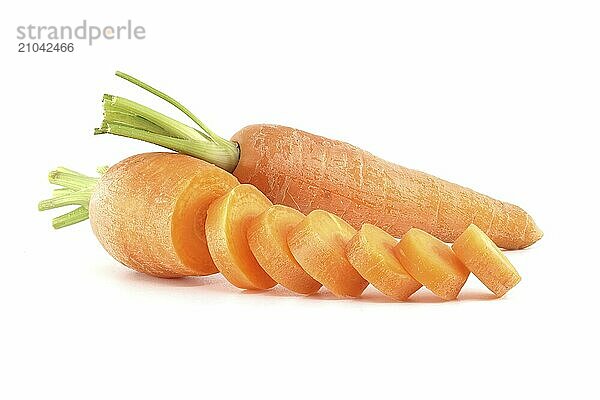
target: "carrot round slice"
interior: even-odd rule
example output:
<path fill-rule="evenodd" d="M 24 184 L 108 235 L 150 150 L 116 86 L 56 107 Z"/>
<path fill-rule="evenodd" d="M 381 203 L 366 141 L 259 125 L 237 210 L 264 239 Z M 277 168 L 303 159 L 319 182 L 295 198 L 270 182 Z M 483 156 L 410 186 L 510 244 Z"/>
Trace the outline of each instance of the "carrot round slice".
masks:
<path fill-rule="evenodd" d="M 358 232 L 352 237 L 347 246 L 347 255 L 351 264 L 364 278 L 385 295 L 397 300 L 404 301 L 421 287 L 422 285 L 410 276 L 396 257 L 393 250 L 397 243 L 396 239 L 381 229 L 371 224 L 364 224 Z"/>
<path fill-rule="evenodd" d="M 289 232 L 288 241 L 292 254 L 305 271 L 313 278 L 325 286 L 334 294 L 341 297 L 359 297 L 369 283 L 351 266 L 346 254 L 346 245 L 357 231 L 339 217 L 322 210 L 314 210 Z"/>
<path fill-rule="evenodd" d="M 468 278 L 469 271 L 462 263 L 454 253 L 444 242 L 421 230 L 412 227 L 402 238 L 394 249 L 394 253 L 408 273 L 416 280 L 425 286 L 438 296 L 446 300 L 455 299 Z"/>
<path fill-rule="evenodd" d="M 205 275 L 219 272 L 210 256 L 205 231 L 205 223 L 207 216 L 207 210 L 215 199 L 225 194 L 230 189 L 239 184 L 231 174 L 209 173 L 198 174 L 181 194 L 176 204 L 171 223 L 171 231 L 173 239 L 173 244 L 177 253 L 184 264 L 191 266 L 201 274 Z"/>
<path fill-rule="evenodd" d="M 519 283 L 521 278 L 515 268 L 504 254 L 484 232 L 472 223 L 458 238 L 452 247 L 456 255 L 473 274 L 488 288 L 497 296 L 501 297 L 509 290 Z"/>
<path fill-rule="evenodd" d="M 305 218 L 304 214 L 294 209 L 281 205 L 274 205 L 257 217 L 248 229 L 248 241 L 252 252 L 263 269 L 278 283 L 292 291 L 303 294 L 311 294 L 317 292 L 322 285 L 305 272 L 291 253 L 287 240 L 289 232 Z"/>
<path fill-rule="evenodd" d="M 208 209 L 205 229 L 209 250 L 215 264 L 219 270 L 229 282 L 242 289 L 257 289 L 261 290 L 268 289 L 277 284 L 261 267 L 252 253 L 248 244 L 247 235 L 248 228 L 255 218 L 271 206 L 271 202 L 257 189 L 253 185 L 243 184 L 235 187 L 228 193 L 213 202 Z"/>

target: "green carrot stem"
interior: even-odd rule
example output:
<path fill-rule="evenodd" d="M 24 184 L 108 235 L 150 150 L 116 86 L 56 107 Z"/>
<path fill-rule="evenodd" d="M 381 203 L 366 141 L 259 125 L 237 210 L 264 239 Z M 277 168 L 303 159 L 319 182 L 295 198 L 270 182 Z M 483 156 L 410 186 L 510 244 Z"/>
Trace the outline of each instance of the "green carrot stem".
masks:
<path fill-rule="evenodd" d="M 88 219 L 89 217 L 89 212 L 87 208 L 83 207 L 80 207 L 76 209 L 58 217 L 53 218 L 52 222 L 52 226 L 56 229 L 58 229 L 78 223 Z"/>
<path fill-rule="evenodd" d="M 95 183 L 95 179 L 90 177 L 85 176 L 71 171 L 64 168 L 59 167 L 49 173 L 48 178 L 50 183 L 58 185 L 74 190 L 79 190 L 85 188 L 91 184 Z"/>
<path fill-rule="evenodd" d="M 166 101 L 178 109 L 182 112 L 198 125 L 201 129 L 214 139 L 222 139 L 213 132 L 199 119 L 190 111 L 180 103 L 170 96 L 139 80 L 123 72 L 117 71 L 115 75 L 130 82 L 147 91 Z"/>
<path fill-rule="evenodd" d="M 214 164 L 230 172 L 234 170 L 237 165 L 239 155 L 230 149 L 215 145 L 211 142 L 181 139 L 157 134 L 156 133 L 114 123 L 108 123 L 104 121 L 102 127 L 95 130 L 95 134 L 111 134 L 119 136 L 131 138 L 155 144 L 185 154 L 205 160 Z"/>
<path fill-rule="evenodd" d="M 73 193 L 74 191 L 73 189 L 65 188 L 57 188 L 59 189 L 54 189 L 52 192 L 53 197 L 58 197 L 66 194 Z"/>
<path fill-rule="evenodd" d="M 171 97 L 135 78 L 118 71 L 116 75 L 146 90 L 171 104 L 181 111 L 196 123 L 200 129 L 194 128 L 140 104 L 121 97 L 105 94 L 103 98 L 104 117 L 100 128 L 95 129 L 95 134 L 111 134 L 149 142 L 185 154 L 210 162 L 230 172 L 234 170 L 239 160 L 239 146 L 234 142 L 222 138 L 218 136 L 184 106 Z"/>
<path fill-rule="evenodd" d="M 168 133 L 163 129 L 159 126 L 149 121 L 137 116 L 132 114 L 128 114 L 122 111 L 116 111 L 110 110 L 106 106 L 104 112 L 105 119 L 116 122 L 121 124 L 155 132 L 167 135 Z"/>
<path fill-rule="evenodd" d="M 71 205 L 79 205 L 87 208 L 92 194 L 94 185 L 88 188 L 73 192 L 57 196 L 41 201 L 38 205 L 39 211 L 43 211 L 60 207 Z"/>
<path fill-rule="evenodd" d="M 209 140 L 208 135 L 165 115 L 148 108 L 140 104 L 121 97 L 105 94 L 103 97 L 103 106 L 105 113 L 105 120 L 112 122 L 119 122 L 110 118 L 114 118 L 114 112 L 119 112 L 129 114 L 128 120 L 133 123 L 137 121 L 135 128 L 145 129 L 141 125 L 148 122 L 158 126 L 159 130 L 151 130 L 158 134 L 163 134 L 167 133 L 171 136 L 186 139 L 202 139 Z M 107 116 L 106 111 L 110 111 Z"/>
<path fill-rule="evenodd" d="M 79 207 L 52 220 L 53 227 L 57 229 L 62 228 L 83 221 L 89 217 L 88 209 L 90 200 L 99 178 L 87 176 L 75 171 L 63 167 L 59 167 L 49 173 L 48 177 L 50 183 L 58 185 L 63 187 L 52 190 L 53 194 L 51 198 L 41 201 L 38 205 L 38 210 L 43 211 L 66 206 L 77 206 Z M 107 171 L 107 166 L 98 167 L 98 173 L 101 175 Z"/>

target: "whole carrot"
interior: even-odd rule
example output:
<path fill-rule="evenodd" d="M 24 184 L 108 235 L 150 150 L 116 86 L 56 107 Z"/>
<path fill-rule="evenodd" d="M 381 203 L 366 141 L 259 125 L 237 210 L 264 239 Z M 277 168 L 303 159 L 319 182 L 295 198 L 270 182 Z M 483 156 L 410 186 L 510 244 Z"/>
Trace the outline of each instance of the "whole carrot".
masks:
<path fill-rule="evenodd" d="M 236 178 L 222 169 L 196 158 L 177 153 L 146 153 L 130 157 L 109 168 L 103 168 L 101 178 L 89 177 L 63 167 L 49 173 L 50 182 L 63 187 L 55 191 L 53 198 L 40 202 L 39 207 L 42 211 L 64 206 L 77 205 L 76 209 L 53 220 L 53 227 L 60 228 L 85 220 L 89 217 L 93 232 L 106 251 L 122 264 L 141 272 L 164 278 L 212 274 L 218 271 L 209 254 L 204 227 L 206 211 L 213 200 L 224 194 L 239 183 Z"/>
<path fill-rule="evenodd" d="M 499 246 L 506 249 L 519 249 L 529 246 L 541 238 L 543 234 L 530 215 L 518 206 L 491 198 L 475 191 L 422 172 L 399 166 L 349 144 L 284 126 L 262 124 L 245 127 L 228 140 L 219 137 L 183 106 L 167 95 L 128 75 L 118 72 L 117 75 L 149 91 L 173 104 L 199 125 L 196 129 L 127 99 L 109 95 L 104 96 L 104 121 L 96 133 L 108 133 L 148 141 L 208 161 L 233 173 L 241 183 L 248 183 L 257 187 L 274 203 L 290 206 L 306 214 L 315 209 L 323 209 L 339 216 L 358 229 L 364 222 L 376 225 L 393 236 L 400 237 L 412 227 L 421 229 L 446 242 L 452 242 L 471 224 L 477 225 Z"/>

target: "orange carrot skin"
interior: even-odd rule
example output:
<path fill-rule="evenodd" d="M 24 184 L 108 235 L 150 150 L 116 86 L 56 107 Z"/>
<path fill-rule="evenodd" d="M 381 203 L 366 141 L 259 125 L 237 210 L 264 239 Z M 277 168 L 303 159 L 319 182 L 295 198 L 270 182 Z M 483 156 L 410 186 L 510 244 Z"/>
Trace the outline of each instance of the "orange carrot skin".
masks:
<path fill-rule="evenodd" d="M 353 267 L 369 282 L 380 291 L 386 295 L 396 300 L 405 301 L 423 285 L 412 278 L 404 268 L 394 254 L 393 250 L 397 243 L 396 239 L 379 228 L 365 223 L 347 244 L 347 256 Z"/>
<path fill-rule="evenodd" d="M 369 284 L 352 266 L 347 257 L 345 248 L 348 242 L 356 232 L 349 224 L 334 215 L 322 210 L 314 210 L 289 232 L 288 243 L 293 256 L 308 274 L 326 287 L 333 293 L 340 297 L 359 297 Z"/>
<path fill-rule="evenodd" d="M 247 239 L 248 229 L 254 220 L 273 204 L 257 189 L 251 185 L 244 184 L 235 187 L 230 191 L 213 202 L 208 209 L 205 227 L 209 251 L 214 262 L 218 269 L 229 282 L 238 287 L 243 289 L 266 290 L 277 284 L 262 268 L 252 253 Z"/>
<path fill-rule="evenodd" d="M 216 166 L 186 155 L 170 153 L 146 153 L 130 157 L 111 167 L 100 179 L 90 201 L 89 213 L 91 225 L 94 233 L 106 251 L 121 263 L 135 270 L 158 277 L 171 278 L 175 277 L 212 274 L 218 272 L 208 252 L 204 230 L 206 210 L 211 202 L 238 184 L 237 179 Z"/>
<path fill-rule="evenodd" d="M 305 272 L 291 253 L 287 240 L 290 231 L 305 218 L 303 214 L 292 208 L 281 205 L 274 205 L 257 217 L 248 229 L 248 241 L 250 248 L 260 265 L 270 277 L 283 286 L 294 292 L 307 295 L 317 292 L 322 285 Z"/>
<path fill-rule="evenodd" d="M 411 276 L 441 298 L 447 300 L 455 299 L 468 278 L 469 271 L 447 245 L 433 236 L 419 229 L 411 228 L 394 248 L 394 253 L 402 265 Z"/>
<path fill-rule="evenodd" d="M 484 231 L 498 246 L 508 249 L 517 249 L 527 247 L 541 238 L 542 233 L 528 214 L 517 206 L 494 199 L 469 189 L 421 172 L 413 170 L 391 163 L 344 142 L 332 140 L 295 129 L 276 125 L 251 125 L 236 133 L 231 139 L 240 145 L 240 160 L 233 173 L 241 182 L 256 185 L 274 204 L 283 204 L 297 209 L 305 214 L 315 209 L 322 209 L 330 212 L 345 220 L 358 229 L 364 222 L 376 225 L 395 237 L 400 237 L 413 227 L 426 231 L 446 242 L 452 242 L 472 223 L 484 227 Z"/>
<path fill-rule="evenodd" d="M 512 264 L 500 249 L 475 225 L 470 225 L 465 231 L 455 242 L 452 246 L 452 248 L 457 256 L 463 263 L 480 281 L 498 297 L 502 297 L 509 290 L 520 282 L 521 277 Z"/>

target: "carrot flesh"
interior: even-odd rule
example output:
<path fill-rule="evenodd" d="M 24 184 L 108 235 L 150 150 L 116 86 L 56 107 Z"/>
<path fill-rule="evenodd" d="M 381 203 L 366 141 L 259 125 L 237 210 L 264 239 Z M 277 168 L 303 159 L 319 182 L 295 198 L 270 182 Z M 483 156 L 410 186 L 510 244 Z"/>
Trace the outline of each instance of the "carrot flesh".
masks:
<path fill-rule="evenodd" d="M 111 167 L 98 181 L 89 203 L 89 216 L 93 232 L 107 252 L 124 265 L 150 275 L 168 278 L 210 274 L 218 272 L 209 254 L 202 222 L 205 212 L 212 200 L 227 192 L 238 183 L 236 178 L 214 165 L 186 155 L 170 153 L 146 153 L 130 157 Z"/>
<path fill-rule="evenodd" d="M 433 236 L 419 229 L 411 228 L 394 248 L 394 253 L 408 273 L 416 280 L 421 283 L 439 297 L 446 300 L 455 299 L 468 278 L 469 271 L 446 244 Z"/>
<path fill-rule="evenodd" d="M 174 247 L 183 263 L 192 266 L 203 274 L 211 274 L 219 272 L 209 254 L 205 228 L 205 224 L 207 216 L 207 211 L 212 202 L 240 183 L 231 174 L 201 174 L 193 179 L 177 201 L 172 222 L 172 232 Z"/>
<path fill-rule="evenodd" d="M 247 237 L 248 228 L 255 219 L 273 204 L 257 189 L 253 185 L 244 184 L 234 187 L 231 191 L 214 201 L 208 209 L 205 228 L 209 252 L 217 268 L 229 282 L 238 287 L 244 289 L 264 290 L 275 286 L 276 282 L 264 271 L 251 251 Z"/>
<path fill-rule="evenodd" d="M 322 284 L 338 297 L 357 297 L 361 295 L 368 283 L 353 267 L 346 255 L 346 245 L 356 232 L 354 228 L 337 216 L 322 210 L 315 210 L 310 213 L 297 225 L 289 232 L 288 243 L 293 256 L 307 273 L 314 279 Z"/>
<path fill-rule="evenodd" d="M 271 278 L 283 286 L 294 292 L 307 295 L 317 292 L 322 285 L 305 272 L 292 254 L 287 242 L 287 238 L 291 230 L 306 217 L 297 210 L 281 205 L 274 205 L 257 217 L 248 229 L 248 241 L 250 248 L 260 265 Z"/>
<path fill-rule="evenodd" d="M 517 271 L 505 255 L 481 229 L 472 223 L 459 237 L 452 246 L 453 251 L 466 267 L 489 289 L 498 297 L 501 297 L 512 288 L 520 282 L 521 278 Z"/>
<path fill-rule="evenodd" d="M 347 246 L 347 255 L 351 264 L 362 276 L 382 293 L 396 300 L 403 301 L 423 286 L 409 275 L 395 255 L 393 250 L 397 243 L 396 239 L 381 229 L 371 224 L 364 224 L 361 228 L 350 240 Z"/>

